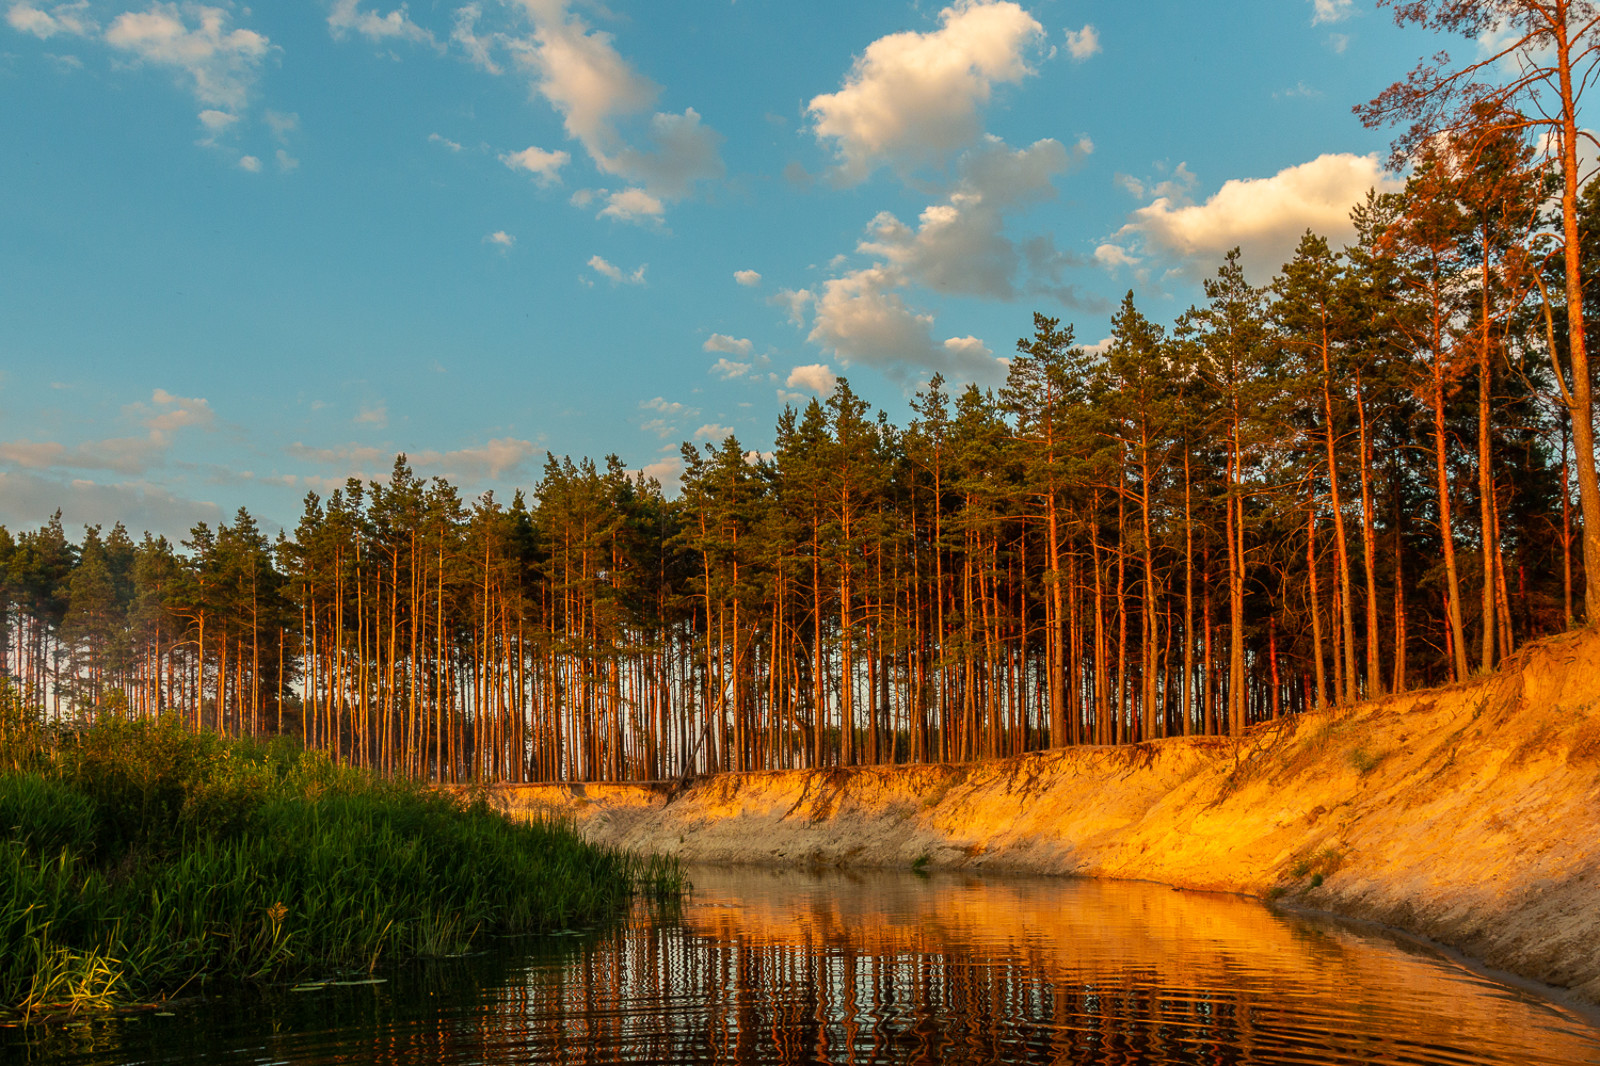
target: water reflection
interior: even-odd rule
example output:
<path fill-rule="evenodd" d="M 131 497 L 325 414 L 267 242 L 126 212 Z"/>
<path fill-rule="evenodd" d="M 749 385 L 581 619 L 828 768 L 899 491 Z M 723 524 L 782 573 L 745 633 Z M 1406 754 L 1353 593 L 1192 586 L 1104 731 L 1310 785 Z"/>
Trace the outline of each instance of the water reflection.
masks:
<path fill-rule="evenodd" d="M 671 921 L 640 916 L 616 928 L 478 957 L 396 971 L 388 984 L 306 995 L 273 988 L 178 1012 L 178 1017 L 96 1023 L 30 1046 L 0 1035 L 0 1059 L 60 1063 L 229 1061 L 247 1063 L 984 1063 L 1205 1064 L 1332 1063 L 1600 1063 L 1600 1034 L 1543 1000 L 1499 986 L 1430 956 L 1362 934 L 1273 915 L 1252 901 L 1145 885 L 1051 880 L 699 870 L 692 899 Z"/>

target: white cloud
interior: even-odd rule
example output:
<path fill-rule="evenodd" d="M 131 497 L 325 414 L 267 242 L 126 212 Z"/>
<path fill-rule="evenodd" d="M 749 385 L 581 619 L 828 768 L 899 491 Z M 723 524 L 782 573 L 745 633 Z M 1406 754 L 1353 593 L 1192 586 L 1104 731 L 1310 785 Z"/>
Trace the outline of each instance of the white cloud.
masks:
<path fill-rule="evenodd" d="M 444 452 L 425 450 L 408 456 L 417 467 L 436 469 L 448 475 L 470 480 L 485 478 L 499 480 L 523 470 L 527 462 L 536 452 L 536 446 L 530 441 L 506 437 L 491 440 L 480 447 Z"/>
<path fill-rule="evenodd" d="M 0 443 L 0 462 L 31 470 L 68 469 L 113 471 L 126 474 L 140 473 L 163 463 L 173 432 L 188 428 L 212 429 L 216 423 L 214 415 L 206 399 L 183 397 L 156 388 L 150 404 L 136 403 L 124 405 L 122 416 L 147 431 L 145 435 L 105 439 L 69 445 L 53 441 L 38 442 L 25 439 Z"/>
<path fill-rule="evenodd" d="M 505 249 L 510 249 L 515 245 L 516 240 L 515 236 L 501 230 L 486 235 L 483 239 L 485 243 L 490 243 Z"/>
<path fill-rule="evenodd" d="M 264 119 L 276 139 L 283 143 L 287 143 L 290 135 L 298 131 L 300 124 L 300 119 L 298 113 L 283 113 L 268 109 L 264 115 Z"/>
<path fill-rule="evenodd" d="M 747 356 L 753 351 L 753 344 L 750 340 L 717 333 L 713 333 L 703 344 L 703 350 L 710 352 L 718 352 L 743 356 Z"/>
<path fill-rule="evenodd" d="M 570 154 L 563 150 L 549 151 L 531 145 L 522 151 L 500 155 L 499 160 L 509 168 L 524 170 L 535 176 L 545 186 L 559 181 L 559 172 L 570 160 Z M 453 142 L 438 139 L 454 151 L 459 151 L 461 147 Z"/>
<path fill-rule="evenodd" d="M 156 2 L 145 12 L 125 12 L 114 19 L 104 36 L 106 43 L 141 61 L 176 70 L 201 104 L 214 108 L 241 109 L 256 79 L 262 62 L 272 47 L 267 37 L 247 29 L 228 29 L 229 12 L 195 3 L 183 4 Z"/>
<path fill-rule="evenodd" d="M 392 456 L 384 449 L 366 445 L 350 444 L 341 446 L 313 448 L 298 441 L 286 448 L 286 452 L 294 458 L 323 465 L 334 466 L 350 471 L 380 463 Z"/>
<path fill-rule="evenodd" d="M 789 322 L 797 327 L 804 325 L 806 312 L 815 304 L 816 295 L 809 289 L 790 290 L 786 288 L 770 298 L 769 302 L 785 308 Z"/>
<path fill-rule="evenodd" d="M 1102 51 L 1098 33 L 1092 24 L 1087 24 L 1080 30 L 1074 31 L 1069 29 L 1065 32 L 1067 52 L 1075 62 L 1081 62 Z"/>
<path fill-rule="evenodd" d="M 342 39 L 348 32 L 354 31 L 372 41 L 407 40 L 432 45 L 436 44 L 432 34 L 412 21 L 404 3 L 386 15 L 359 11 L 360 0 L 334 0 L 327 22 L 333 37 Z"/>
<path fill-rule="evenodd" d="M 1328 37 L 1328 46 L 1337 54 L 1343 54 L 1347 49 L 1352 39 L 1350 35 L 1338 33 L 1330 33 Z"/>
<path fill-rule="evenodd" d="M 129 474 L 141 473 L 159 462 L 166 450 L 166 441 L 159 434 L 146 437 L 117 438 L 85 442 L 70 446 L 51 441 L 37 442 L 25 439 L 0 443 L 0 461 L 25 469 L 36 470 L 61 469 L 106 470 Z"/>
<path fill-rule="evenodd" d="M 428 139 L 429 143 L 435 143 L 440 145 L 453 153 L 457 153 L 463 150 L 463 146 L 459 143 L 454 141 L 434 132 L 429 135 Z M 502 157 L 503 162 L 506 157 Z"/>
<path fill-rule="evenodd" d="M 640 403 L 641 409 L 656 411 L 664 415 L 673 416 L 684 413 L 688 410 L 682 403 L 666 401 L 661 395 Z"/>
<path fill-rule="evenodd" d="M 476 23 L 482 16 L 481 6 L 475 2 L 466 4 L 456 10 L 450 41 L 459 45 L 473 64 L 491 74 L 498 75 L 502 70 L 491 55 L 491 46 L 494 42 L 493 38 L 479 36 L 476 31 Z"/>
<path fill-rule="evenodd" d="M 642 475 L 647 480 L 659 482 L 665 492 L 676 492 L 680 486 L 680 478 L 684 468 L 682 459 L 675 456 L 644 465 L 637 473 Z"/>
<path fill-rule="evenodd" d="M 672 199 L 686 197 L 696 182 L 721 177 L 724 172 L 719 150 L 722 136 L 714 130 L 701 124 L 701 117 L 692 107 L 682 114 L 658 113 L 651 119 L 649 135 L 652 147 L 648 150 L 622 148 L 613 158 L 598 160 L 602 169 L 640 183 L 659 195 Z"/>
<path fill-rule="evenodd" d="M 700 427 L 694 432 L 693 437 L 698 440 L 706 440 L 720 442 L 733 435 L 734 430 L 730 427 L 716 423 L 708 423 Z"/>
<path fill-rule="evenodd" d="M 262 169 L 262 162 L 258 157 L 251 155 L 244 155 L 238 161 L 238 166 L 245 171 L 252 173 L 259 173 Z"/>
<path fill-rule="evenodd" d="M 214 136 L 223 132 L 238 122 L 238 116 L 222 111 L 210 109 L 200 111 L 198 117 L 203 126 Z"/>
<path fill-rule="evenodd" d="M 289 172 L 299 167 L 299 160 L 289 154 L 286 150 L 280 148 L 275 151 L 275 158 L 280 171 L 285 172 Z"/>
<path fill-rule="evenodd" d="M 909 283 L 926 286 L 942 293 L 1014 300 L 1025 254 L 1003 233 L 1007 212 L 1055 196 L 1052 178 L 1088 155 L 1093 146 L 1084 138 L 1070 151 L 1053 139 L 1041 140 L 1027 149 L 1013 150 L 995 138 L 986 138 L 982 145 L 963 156 L 958 187 L 945 201 L 925 208 L 914 230 L 886 211 L 879 214 L 868 227 L 868 236 L 856 250 L 880 257 Z M 1047 276 L 1057 272 L 1048 264 L 1040 263 Z"/>
<path fill-rule="evenodd" d="M 1312 22 L 1313 26 L 1326 23 L 1335 23 L 1351 17 L 1355 12 L 1354 0 L 1312 0 L 1314 10 Z"/>
<path fill-rule="evenodd" d="M 607 160 L 622 147 L 614 125 L 615 118 L 645 110 L 657 99 L 657 87 L 634 71 L 613 46 L 611 34 L 590 30 L 585 22 L 568 11 L 567 0 L 517 0 L 534 23 L 533 40 L 508 42 L 517 50 L 517 58 L 535 74 L 535 87 L 562 116 L 567 134 L 580 142 L 597 162 Z"/>
<path fill-rule="evenodd" d="M 737 284 L 747 287 L 758 287 L 761 283 L 762 279 L 762 275 L 758 272 L 754 270 L 740 270 L 733 273 Z"/>
<path fill-rule="evenodd" d="M 1241 245 L 1248 265 L 1254 270 L 1273 271 L 1290 258 L 1302 234 L 1308 229 L 1328 238 L 1336 246 L 1354 236 L 1348 212 L 1373 188 L 1386 192 L 1401 188 L 1402 180 L 1382 168 L 1376 155 L 1338 154 L 1325 154 L 1309 162 L 1287 168 L 1269 178 L 1229 180 L 1201 205 L 1164 195 L 1136 211 L 1116 236 L 1125 244 L 1132 239 L 1141 242 L 1146 253 L 1159 252 L 1190 262 L 1190 268 L 1208 272 L 1230 248 Z"/>
<path fill-rule="evenodd" d="M 156 433 L 165 433 L 178 429 L 192 427 L 210 429 L 215 425 L 215 415 L 206 399 L 178 396 L 158 387 L 152 393 L 153 410 L 141 404 L 131 405 L 124 409 L 125 413 L 141 419 L 145 427 Z"/>
<path fill-rule="evenodd" d="M 381 428 L 386 426 L 388 417 L 386 405 L 381 404 L 364 407 L 360 410 L 353 420 L 357 425 L 369 425 Z"/>
<path fill-rule="evenodd" d="M 825 282 L 815 301 L 815 315 L 807 340 L 835 354 L 844 365 L 864 364 L 874 366 L 896 379 L 907 380 L 909 370 L 934 369 L 953 379 L 992 381 L 1004 368 L 968 337 L 940 343 L 933 338 L 934 316 L 909 308 L 896 290 L 904 280 L 894 269 L 877 264 Z"/>
<path fill-rule="evenodd" d="M 166 489 L 141 481 L 105 484 L 82 479 L 58 480 L 28 473 L 0 472 L 0 523 L 14 529 L 29 527 L 59 507 L 68 528 L 94 524 L 108 528 L 120 520 L 131 530 L 145 530 L 177 539 L 184 537 L 195 524 L 203 521 L 214 525 L 224 514 L 215 503 L 180 498 Z"/>
<path fill-rule="evenodd" d="M 620 268 L 598 255 L 593 255 L 587 264 L 591 268 L 614 283 L 643 284 L 647 264 L 642 264 L 630 274 L 626 273 Z"/>
<path fill-rule="evenodd" d="M 1132 255 L 1125 249 L 1117 245 L 1106 243 L 1097 247 L 1094 254 L 1094 258 L 1096 262 L 1107 269 L 1114 270 L 1126 267 L 1135 267 L 1141 260 Z"/>
<path fill-rule="evenodd" d="M 7 11 L 6 20 L 16 30 L 32 34 L 42 39 L 47 39 L 58 33 L 81 36 L 94 32 L 98 28 L 89 16 L 87 0 L 76 2 L 55 4 L 48 12 L 29 3 L 13 3 Z"/>
<path fill-rule="evenodd" d="M 600 211 L 597 217 L 607 217 L 630 222 L 658 222 L 664 214 L 664 206 L 661 200 L 640 188 L 627 188 L 610 194 L 607 199 L 607 206 Z"/>
<path fill-rule="evenodd" d="M 731 380 L 745 376 L 752 369 L 752 364 L 733 361 L 726 358 L 721 358 L 710 368 L 710 372 L 715 374 L 723 380 Z"/>
<path fill-rule="evenodd" d="M 791 388 L 804 388 L 816 393 L 826 395 L 832 392 L 837 383 L 837 375 L 827 364 L 811 364 L 795 367 L 786 378 L 786 385 Z"/>
<path fill-rule="evenodd" d="M 833 143 L 838 159 L 838 174 L 846 180 L 860 181 L 881 165 L 890 164 L 903 171 L 929 164 L 938 165 L 974 141 L 979 134 L 978 109 L 989 100 L 995 84 L 1017 83 L 1030 73 L 1025 54 L 1043 37 L 1042 25 L 1012 0 L 958 0 L 940 13 L 941 28 L 928 33 L 903 32 L 877 39 L 858 57 L 839 91 L 814 97 L 808 105 L 817 139 Z"/>

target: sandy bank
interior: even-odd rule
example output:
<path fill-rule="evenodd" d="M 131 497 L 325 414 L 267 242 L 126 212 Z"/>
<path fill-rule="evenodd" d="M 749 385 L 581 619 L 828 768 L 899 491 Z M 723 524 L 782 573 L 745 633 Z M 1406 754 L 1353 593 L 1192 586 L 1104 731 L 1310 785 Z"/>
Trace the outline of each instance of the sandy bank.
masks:
<path fill-rule="evenodd" d="M 1531 645 L 1490 678 L 1267 725 L 1242 740 L 1176 739 L 1124 748 L 1078 748 L 982 764 L 753 773 L 702 778 L 676 793 L 647 786 L 570 785 L 510 787 L 496 794 L 509 811 L 565 810 L 597 841 L 707 862 L 978 868 L 1150 880 L 1186 887 L 1244 892 L 1394 926 L 1451 945 L 1493 967 L 1572 990 L 1600 1003 L 1600 635 L 1584 632 Z"/>

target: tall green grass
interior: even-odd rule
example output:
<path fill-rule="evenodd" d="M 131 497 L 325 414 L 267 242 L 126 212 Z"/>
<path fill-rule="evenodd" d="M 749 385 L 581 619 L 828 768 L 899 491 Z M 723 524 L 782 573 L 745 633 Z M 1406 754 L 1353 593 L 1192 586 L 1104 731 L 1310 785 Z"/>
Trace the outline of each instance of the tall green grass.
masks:
<path fill-rule="evenodd" d="M 25 1019 L 177 993 L 212 978 L 274 978 L 332 969 L 372 969 L 384 958 L 458 954 L 490 933 L 533 932 L 596 921 L 614 913 L 638 892 L 671 899 L 683 886 L 675 863 L 591 847 L 569 826 L 557 823 L 514 824 L 479 801 L 462 801 L 415 785 L 379 779 L 332 763 L 285 740 L 260 743 L 193 734 L 174 724 L 108 720 L 81 734 L 9 749 L 11 763 L 0 762 L 0 1011 Z"/>

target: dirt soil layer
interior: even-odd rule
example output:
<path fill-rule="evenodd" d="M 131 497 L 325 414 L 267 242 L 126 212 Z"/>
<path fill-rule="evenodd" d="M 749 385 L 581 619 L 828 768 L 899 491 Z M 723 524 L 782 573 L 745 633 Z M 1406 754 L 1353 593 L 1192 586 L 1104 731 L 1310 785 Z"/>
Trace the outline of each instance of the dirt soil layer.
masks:
<path fill-rule="evenodd" d="M 719 774 L 676 785 L 572 784 L 504 787 L 495 796 L 513 814 L 557 812 L 573 817 L 591 840 L 701 862 L 987 869 L 1156 881 L 1188 888 L 1241 892 L 1393 926 L 1450 945 L 1492 967 L 1571 990 L 1584 1000 L 1600 1003 L 1600 634 L 1585 632 L 1531 644 L 1488 678 L 1265 724 L 1241 739 L 1178 738 L 1126 747 L 1080 747 L 982 763 Z"/>

